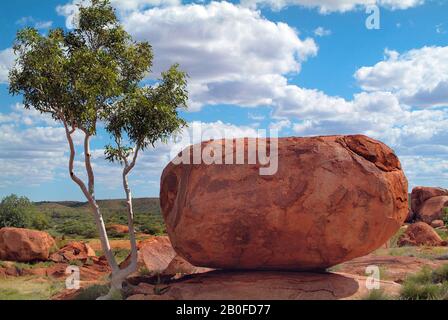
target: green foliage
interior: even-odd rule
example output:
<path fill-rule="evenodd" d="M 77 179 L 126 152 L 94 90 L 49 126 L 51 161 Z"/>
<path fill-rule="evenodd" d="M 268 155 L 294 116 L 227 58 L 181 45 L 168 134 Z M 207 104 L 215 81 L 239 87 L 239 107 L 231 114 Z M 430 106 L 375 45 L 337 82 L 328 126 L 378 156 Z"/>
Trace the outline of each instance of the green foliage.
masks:
<path fill-rule="evenodd" d="M 80 221 L 75 219 L 73 220 L 69 220 L 58 226 L 56 230 L 61 234 L 68 236 L 80 236 L 88 239 L 97 237 L 97 231 L 94 223 L 89 221 Z"/>
<path fill-rule="evenodd" d="M 4 198 L 0 204 L 0 227 L 6 227 L 27 228 L 39 230 L 47 230 L 50 226 L 49 218 L 44 214 L 37 211 L 33 203 L 27 197 L 19 197 L 13 194 Z"/>
<path fill-rule="evenodd" d="M 48 278 L 39 278 L 38 282 L 35 277 L 17 277 L 12 278 L 5 278 L 0 281 L 0 300 L 49 300 L 51 297 L 65 289 L 65 283 L 62 281 L 58 281 Z"/>
<path fill-rule="evenodd" d="M 35 204 L 37 211 L 47 218 L 49 222 L 49 226 L 46 230 L 52 235 L 59 238 L 63 236 L 70 238 L 90 239 L 96 237 L 96 226 L 92 220 L 88 203 L 74 202 L 44 202 Z M 143 199 L 134 199 L 135 225 L 137 232 L 142 232 L 155 235 L 162 235 L 166 234 L 164 222 L 160 212 L 159 199 L 141 198 Z M 125 200 L 98 200 L 106 224 L 127 224 L 127 209 Z M 111 239 L 118 239 L 127 238 L 128 235 L 109 233 Z"/>
<path fill-rule="evenodd" d="M 29 226 L 32 229 L 41 230 L 45 230 L 49 228 L 50 226 L 50 222 L 47 216 L 41 213 L 34 213 L 31 218 L 31 222 Z"/>
<path fill-rule="evenodd" d="M 106 295 L 109 291 L 109 286 L 105 285 L 95 285 L 88 287 L 80 290 L 79 294 L 77 294 L 74 300 L 95 300 L 100 297 Z"/>
<path fill-rule="evenodd" d="M 403 235 L 406 230 L 407 229 L 403 227 L 402 226 L 390 240 L 390 246 L 391 248 L 395 248 L 399 247 L 398 245 L 398 241 L 401 236 Z"/>
<path fill-rule="evenodd" d="M 402 286 L 401 294 L 401 298 L 407 300 L 444 300 L 448 299 L 448 265 L 445 265 L 433 271 L 428 268 L 424 268 L 418 273 L 407 278 Z"/>
<path fill-rule="evenodd" d="M 19 197 L 13 194 L 4 198 L 0 204 L 0 227 L 8 227 L 25 228 L 29 226 L 33 212 L 33 206 L 29 199 L 25 197 Z"/>
<path fill-rule="evenodd" d="M 370 290 L 368 295 L 367 296 L 362 299 L 364 300 L 391 300 L 392 298 L 386 294 L 383 290 L 379 289 L 374 289 L 376 290 Z"/>
<path fill-rule="evenodd" d="M 442 219 L 444 221 L 445 225 L 448 225 L 448 207 L 444 207 L 446 208 L 443 208 L 443 212 Z"/>
<path fill-rule="evenodd" d="M 61 29 L 53 29 L 46 35 L 42 35 L 34 28 L 26 28 L 18 32 L 13 48 L 18 58 L 15 66 L 10 73 L 10 93 L 14 95 L 23 94 L 25 107 L 51 114 L 56 120 L 65 120 L 70 126 L 82 129 L 92 134 L 96 134 L 96 124 L 99 119 L 104 119 L 111 104 L 121 99 L 128 94 L 134 92 L 138 84 L 149 70 L 152 63 L 152 49 L 148 43 L 135 43 L 119 23 L 113 9 L 108 0 L 93 0 L 91 6 L 80 7 L 79 21 L 73 31 L 66 32 Z"/>
<path fill-rule="evenodd" d="M 162 74 L 160 81 L 153 87 L 140 87 L 140 82 L 149 74 L 153 60 L 152 47 L 146 42 L 135 42 L 119 23 L 109 0 L 93 0 L 90 6 L 81 6 L 79 18 L 73 31 L 66 32 L 61 29 L 52 30 L 46 35 L 41 35 L 36 29 L 26 28 L 18 32 L 13 48 L 18 58 L 14 67 L 10 72 L 10 93 L 14 95 L 23 94 L 25 108 L 34 108 L 43 113 L 50 113 L 56 120 L 60 120 L 73 128 L 80 129 L 92 135 L 96 133 L 96 123 L 100 120 L 105 121 L 107 130 L 111 135 L 116 145 L 106 147 L 106 159 L 122 161 L 124 156 L 129 156 L 132 150 L 143 150 L 157 141 L 166 139 L 186 123 L 178 117 L 177 108 L 186 106 L 187 97 L 186 84 L 186 75 L 175 65 Z"/>

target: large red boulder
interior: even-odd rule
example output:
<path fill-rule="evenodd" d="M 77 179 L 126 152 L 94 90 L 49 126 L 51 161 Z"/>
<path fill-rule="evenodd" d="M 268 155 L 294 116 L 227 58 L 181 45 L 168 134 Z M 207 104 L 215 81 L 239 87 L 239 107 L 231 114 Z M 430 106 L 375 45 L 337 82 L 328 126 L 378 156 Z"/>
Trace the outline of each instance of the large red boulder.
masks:
<path fill-rule="evenodd" d="M 420 208 L 416 215 L 418 221 L 419 220 L 431 224 L 435 220 L 442 220 L 445 208 L 448 207 L 448 196 L 437 196 L 429 199 L 424 202 Z"/>
<path fill-rule="evenodd" d="M 409 226 L 405 232 L 400 237 L 398 241 L 398 246 L 446 246 L 447 242 L 442 240 L 435 230 L 429 225 L 423 222 L 418 222 Z"/>
<path fill-rule="evenodd" d="M 240 165 L 220 164 L 175 164 L 171 162 L 164 170 L 161 182 L 161 205 L 170 238 L 176 252 L 195 266 L 229 269 L 267 269 L 304 270 L 323 269 L 366 254 L 380 247 L 400 228 L 408 213 L 407 181 L 398 159 L 391 149 L 382 143 L 364 136 L 330 136 L 307 138 L 278 138 L 278 171 L 273 175 L 260 175 L 261 163 Z M 237 148 L 234 139 L 202 143 L 202 148 L 214 155 L 220 154 L 223 145 L 236 157 Z M 253 140 L 236 140 L 243 143 L 246 155 Z M 259 140 L 275 148 L 276 140 Z"/>
<path fill-rule="evenodd" d="M 440 188 L 432 187 L 426 187 L 418 186 L 420 187 L 416 187 L 412 190 L 411 197 L 411 208 L 412 212 L 417 213 L 421 210 L 420 209 L 427 200 L 434 197 L 443 196 L 448 196 L 448 190 Z"/>
<path fill-rule="evenodd" d="M 52 249 L 56 247 L 56 244 L 54 240 L 48 233 L 34 230 L 14 228 L 2 228 L 0 231 L 0 260 L 23 262 L 44 261 L 48 259 Z"/>

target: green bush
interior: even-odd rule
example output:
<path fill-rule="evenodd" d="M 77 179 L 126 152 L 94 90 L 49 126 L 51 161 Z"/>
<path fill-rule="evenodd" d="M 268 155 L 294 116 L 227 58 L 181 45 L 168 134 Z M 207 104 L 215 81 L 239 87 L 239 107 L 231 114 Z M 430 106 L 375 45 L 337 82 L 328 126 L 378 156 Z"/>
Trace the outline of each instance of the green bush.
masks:
<path fill-rule="evenodd" d="M 50 226 L 50 224 L 49 220 L 46 215 L 45 215 L 41 213 L 35 213 L 37 214 L 33 214 L 31 218 L 30 217 L 31 222 L 29 226 L 30 228 L 38 230 L 45 230 L 49 228 Z"/>
<path fill-rule="evenodd" d="M 17 195 L 13 194 L 6 197 L 1 201 L 0 206 L 0 227 L 8 227 L 25 228 L 29 226 L 30 222 L 30 218 L 33 210 L 33 206 L 29 199 L 25 197 L 18 197 Z"/>
<path fill-rule="evenodd" d="M 97 231 L 95 225 L 92 223 L 76 220 L 68 220 L 70 221 L 66 221 L 61 225 L 57 226 L 57 231 L 64 235 L 76 236 L 80 236 L 84 238 L 96 238 L 97 236 Z"/>
<path fill-rule="evenodd" d="M 446 208 L 443 208 L 443 213 L 442 220 L 444 221 L 445 225 L 448 225 L 448 207 L 444 207 Z"/>
<path fill-rule="evenodd" d="M 385 293 L 383 290 L 376 289 L 374 290 L 370 290 L 369 293 L 363 300 L 391 300 L 392 298 L 386 294 Z"/>
<path fill-rule="evenodd" d="M 106 295 L 109 291 L 109 287 L 106 285 L 93 285 L 93 286 L 86 288 L 81 289 L 79 293 L 75 298 L 74 300 L 95 300 L 100 297 Z"/>
<path fill-rule="evenodd" d="M 444 300 L 448 299 L 448 265 L 445 265 L 433 271 L 428 268 L 424 268 L 418 273 L 407 278 L 402 286 L 401 293 L 401 298 L 407 300 Z"/>

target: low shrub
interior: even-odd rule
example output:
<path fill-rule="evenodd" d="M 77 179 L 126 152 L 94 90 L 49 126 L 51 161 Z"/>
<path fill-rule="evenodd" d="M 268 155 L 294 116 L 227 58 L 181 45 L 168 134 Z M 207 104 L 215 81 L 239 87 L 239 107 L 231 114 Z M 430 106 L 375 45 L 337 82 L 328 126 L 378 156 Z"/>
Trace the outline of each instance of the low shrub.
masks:
<path fill-rule="evenodd" d="M 89 287 L 81 289 L 74 299 L 75 300 L 95 300 L 100 297 L 106 295 L 109 291 L 109 286 L 107 285 L 94 285 Z"/>
<path fill-rule="evenodd" d="M 57 231 L 64 235 L 76 236 L 80 236 L 86 238 L 96 238 L 97 236 L 97 231 L 95 225 L 92 223 L 81 221 L 75 220 L 71 220 L 73 221 L 66 221 L 62 224 L 57 227 Z"/>
<path fill-rule="evenodd" d="M 378 289 L 374 289 L 376 290 L 370 290 L 368 295 L 367 296 L 362 299 L 364 300 L 389 300 L 393 299 L 382 290 Z"/>
<path fill-rule="evenodd" d="M 407 278 L 402 286 L 400 298 L 406 300 L 444 300 L 448 299 L 448 265 L 445 265 L 433 271 L 428 268 L 424 268 L 418 273 Z"/>

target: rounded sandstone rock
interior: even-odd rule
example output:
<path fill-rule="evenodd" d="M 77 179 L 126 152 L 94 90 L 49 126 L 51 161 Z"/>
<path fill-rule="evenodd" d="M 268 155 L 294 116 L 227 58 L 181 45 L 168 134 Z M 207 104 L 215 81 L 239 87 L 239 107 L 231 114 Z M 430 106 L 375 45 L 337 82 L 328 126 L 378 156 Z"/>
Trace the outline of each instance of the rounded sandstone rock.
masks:
<path fill-rule="evenodd" d="M 44 261 L 48 259 L 50 254 L 51 249 L 55 248 L 56 244 L 53 238 L 48 233 L 34 230 L 14 228 L 2 228 L 0 231 L 0 260 L 23 262 Z"/>
<path fill-rule="evenodd" d="M 448 196 L 437 196 L 429 199 L 424 202 L 420 208 L 417 214 L 417 219 L 426 223 L 430 224 L 435 220 L 441 220 L 443 217 L 445 209 L 448 207 Z"/>
<path fill-rule="evenodd" d="M 176 252 L 195 266 L 227 269 L 306 270 L 323 269 L 367 254 L 383 245 L 400 227 L 408 214 L 407 191 L 407 182 L 398 159 L 390 148 L 380 142 L 364 136 L 330 136 L 307 138 L 278 138 L 278 171 L 272 175 L 260 175 L 261 164 L 247 164 L 250 139 L 225 140 L 202 143 L 202 149 L 209 148 L 216 155 L 221 144 L 229 148 L 221 154 L 236 154 L 238 142 L 242 142 L 246 150 L 245 164 L 175 164 L 171 162 L 163 172 L 161 184 L 161 205 L 171 242 Z M 259 139 L 268 146 L 275 147 L 275 140 Z M 271 162 L 276 153 L 271 153 Z"/>
<path fill-rule="evenodd" d="M 442 196 L 448 196 L 448 190 L 442 188 L 432 187 L 426 187 L 420 186 L 418 187 L 413 188 L 411 195 L 411 210 L 415 213 L 419 214 L 418 213 L 426 201 L 432 198 Z"/>

